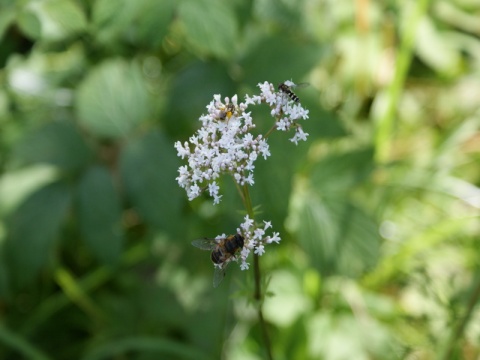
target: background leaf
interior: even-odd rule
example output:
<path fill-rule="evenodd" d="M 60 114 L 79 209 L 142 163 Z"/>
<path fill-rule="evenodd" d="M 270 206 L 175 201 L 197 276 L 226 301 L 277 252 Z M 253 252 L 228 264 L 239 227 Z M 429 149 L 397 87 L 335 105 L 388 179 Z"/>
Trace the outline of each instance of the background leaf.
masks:
<path fill-rule="evenodd" d="M 23 164 L 42 163 L 47 163 L 58 167 L 65 171 L 79 171 L 87 164 L 92 154 L 81 136 L 71 123 L 65 122 L 51 122 L 33 131 L 19 142 L 14 151 L 14 157 L 19 162 Z"/>
<path fill-rule="evenodd" d="M 236 18 L 230 4 L 225 2 L 214 0 L 186 0 L 181 3 L 178 10 L 188 43 L 199 50 L 199 51 L 225 58 L 231 56 L 236 42 L 238 26 Z"/>
<path fill-rule="evenodd" d="M 71 198 L 69 189 L 65 184 L 58 182 L 44 187 L 34 193 L 22 203 L 8 221 L 8 235 L 6 247 L 6 256 L 9 266 L 9 272 L 16 286 L 23 286 L 31 282 L 38 274 L 41 269 L 46 265 L 47 261 L 53 254 L 54 245 L 60 234 L 61 226 L 66 217 Z"/>
<path fill-rule="evenodd" d="M 140 138 L 131 141 L 127 146 L 121 160 L 122 177 L 124 181 L 127 194 L 130 200 L 143 219 L 149 224 L 159 229 L 166 229 L 170 232 L 176 232 L 182 225 L 179 220 L 180 212 L 180 189 L 175 179 L 178 175 L 179 162 L 172 145 L 161 132 L 153 132 Z"/>
<path fill-rule="evenodd" d="M 80 122 L 84 127 L 96 135 L 111 138 L 123 137 L 142 122 L 146 120 L 149 113 L 147 94 L 140 70 L 136 65 L 119 59 L 106 61 L 90 72 L 88 76 L 80 85 L 78 90 L 77 109 Z"/>
<path fill-rule="evenodd" d="M 97 166 L 89 169 L 82 178 L 78 186 L 78 208 L 80 223 L 80 229 L 84 240 L 98 260 L 104 264 L 113 265 L 118 263 L 124 246 L 124 238 L 122 224 L 120 202 L 109 173 L 106 169 Z"/>

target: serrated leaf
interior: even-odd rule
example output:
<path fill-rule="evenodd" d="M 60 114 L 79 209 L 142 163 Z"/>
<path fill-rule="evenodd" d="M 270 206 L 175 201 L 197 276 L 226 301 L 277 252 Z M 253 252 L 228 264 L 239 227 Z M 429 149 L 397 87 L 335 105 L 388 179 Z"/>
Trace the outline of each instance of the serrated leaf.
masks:
<path fill-rule="evenodd" d="M 335 197 L 321 196 L 315 191 L 305 189 L 301 195 L 297 193 L 289 220 L 290 225 L 295 224 L 293 227 L 301 244 L 309 255 L 313 265 L 324 275 L 340 274 L 355 277 L 361 276 L 364 271 L 374 265 L 378 259 L 380 239 L 375 221 L 360 208 L 342 197 Z"/>
<path fill-rule="evenodd" d="M 78 90 L 77 105 L 78 116 L 82 125 L 97 136 L 113 138 L 124 137 L 138 125 L 147 118 L 149 111 L 148 97 L 141 73 L 139 68 L 134 64 L 119 60 L 109 60 L 92 70 L 85 80 L 81 83 Z"/>
<path fill-rule="evenodd" d="M 171 231 L 178 229 L 180 224 L 179 215 L 181 196 L 181 191 L 175 179 L 178 175 L 179 162 L 171 142 L 160 133 L 153 132 L 128 144 L 122 156 L 121 167 L 122 176 L 128 196 L 138 212 L 145 221 L 156 228 Z"/>
<path fill-rule="evenodd" d="M 187 41 L 194 47 L 205 53 L 216 55 L 220 57 L 229 57 L 233 52 L 237 37 L 238 28 L 237 19 L 230 5 L 225 2 L 213 0 L 188 0 L 182 2 L 179 7 L 179 17 L 185 31 Z"/>
<path fill-rule="evenodd" d="M 119 197 L 113 185 L 111 176 L 106 169 L 97 166 L 89 169 L 82 178 L 78 186 L 78 210 L 80 230 L 84 240 L 93 253 L 100 262 L 110 265 L 115 265 L 119 260 L 123 249 L 124 237 L 121 219 L 121 209 Z"/>
<path fill-rule="evenodd" d="M 72 124 L 65 122 L 53 122 L 47 124 L 27 135 L 19 143 L 14 150 L 13 157 L 22 164 L 45 163 L 54 165 L 66 171 L 77 171 L 86 165 L 91 155 L 91 153 L 81 136 Z"/>
<path fill-rule="evenodd" d="M 34 193 L 22 203 L 14 214 L 9 219 L 7 225 L 7 241 L 6 252 L 10 273 L 16 285 L 21 286 L 25 285 L 33 280 L 40 270 L 46 263 L 51 254 L 62 223 L 64 221 L 71 198 L 69 189 L 65 184 L 58 182 L 46 186 Z"/>

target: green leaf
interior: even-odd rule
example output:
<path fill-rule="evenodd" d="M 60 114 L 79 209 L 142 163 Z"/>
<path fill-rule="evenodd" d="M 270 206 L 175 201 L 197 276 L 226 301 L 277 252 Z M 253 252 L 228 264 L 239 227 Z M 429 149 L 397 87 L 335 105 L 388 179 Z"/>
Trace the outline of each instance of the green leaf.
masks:
<path fill-rule="evenodd" d="M 235 93 L 233 84 L 230 78 L 225 76 L 227 69 L 219 64 L 196 61 L 189 66 L 178 73 L 172 83 L 171 89 L 169 93 L 169 102 L 168 111 L 164 119 L 164 125 L 168 130 L 169 134 L 177 135 L 182 137 L 186 134 L 194 132 L 200 125 L 198 120 L 202 113 L 206 113 L 206 107 L 213 98 L 213 94 L 221 94 L 223 99 L 226 95 L 231 98 Z M 170 120 L 175 118 L 175 122 Z M 189 99 L 187 103 L 185 99 Z"/>
<path fill-rule="evenodd" d="M 41 23 L 39 17 L 32 9 L 24 7 L 19 13 L 17 17 L 17 21 L 18 25 L 22 32 L 30 38 L 36 40 L 40 38 L 41 34 Z"/>
<path fill-rule="evenodd" d="M 144 0 L 141 8 L 137 17 L 134 19 L 135 21 L 133 25 L 135 30 L 135 43 L 143 43 L 155 47 L 160 47 L 168 31 L 174 12 L 176 1 L 174 0 L 168 0 L 156 1 Z"/>
<path fill-rule="evenodd" d="M 459 74 L 461 70 L 461 55 L 455 44 L 456 42 L 454 38 L 450 39 L 451 34 L 435 28 L 434 22 L 429 17 L 424 17 L 419 25 L 415 43 L 416 52 L 421 59 L 423 61 L 435 70 L 445 75 L 450 76 Z"/>
<path fill-rule="evenodd" d="M 60 40 L 85 30 L 87 26 L 87 19 L 82 9 L 76 2 L 69 0 L 47 0 L 40 3 L 39 9 L 40 15 L 40 20 L 42 24 L 42 37 L 51 40 Z"/>
<path fill-rule="evenodd" d="M 97 166 L 89 169 L 81 180 L 78 186 L 78 210 L 80 230 L 87 245 L 92 251 L 99 261 L 108 265 L 114 265 L 119 261 L 123 249 L 124 237 L 121 219 L 121 209 L 119 197 L 113 185 L 111 177 L 107 170 L 101 167 Z"/>
<path fill-rule="evenodd" d="M 238 28 L 237 19 L 230 5 L 226 2 L 215 0 L 186 0 L 181 3 L 179 7 L 179 17 L 185 31 L 186 39 L 193 47 L 206 54 L 210 54 L 225 58 L 230 57 L 233 52 L 237 39 Z"/>
<path fill-rule="evenodd" d="M 156 353 L 158 355 L 162 354 L 165 356 L 158 356 L 158 358 L 171 358 L 186 359 L 204 360 L 209 358 L 201 349 L 189 346 L 183 342 L 179 342 L 166 338 L 139 336 L 141 337 L 128 337 L 106 343 L 87 353 L 82 359 L 85 360 L 98 360 L 115 358 L 120 355 L 131 351 L 135 351 L 144 354 L 152 354 Z"/>
<path fill-rule="evenodd" d="M 16 286 L 22 286 L 32 281 L 40 270 L 46 263 L 54 248 L 55 241 L 58 236 L 61 225 L 65 218 L 71 198 L 69 190 L 65 184 L 58 182 L 46 186 L 34 193 L 23 202 L 7 222 L 7 238 L 6 251 L 10 272 Z"/>
<path fill-rule="evenodd" d="M 292 80 L 298 83 L 312 68 L 316 64 L 320 61 L 323 48 L 317 44 L 311 44 L 300 42 L 298 40 L 286 37 L 265 37 L 249 50 L 245 57 L 241 62 L 241 65 L 244 70 L 245 82 L 248 84 L 255 85 L 266 80 L 277 84 L 286 80 Z"/>
<path fill-rule="evenodd" d="M 175 0 L 164 0 L 160 1 L 140 0 L 136 1 L 124 0 L 99 0 L 94 2 L 93 9 L 93 23 L 95 27 L 93 34 L 100 43 L 106 46 L 117 46 L 118 42 L 123 40 L 131 43 L 136 47 L 144 45 L 155 47 L 160 46 L 169 29 L 175 6 Z"/>
<path fill-rule="evenodd" d="M 279 23 L 284 28 L 298 27 L 301 23 L 302 17 L 305 5 L 305 1 L 301 0 L 258 0 L 254 2 L 254 8 L 255 16 L 263 22 L 272 21 Z"/>
<path fill-rule="evenodd" d="M 45 163 L 54 165 L 66 171 L 77 171 L 86 165 L 91 157 L 91 153 L 78 131 L 72 124 L 65 122 L 53 122 L 47 124 L 27 135 L 19 143 L 14 150 L 13 157 L 22 164 Z"/>
<path fill-rule="evenodd" d="M 29 339 L 25 338 L 14 331 L 6 327 L 2 322 L 0 325 L 0 343 L 11 350 L 13 350 L 19 355 L 23 355 L 22 358 L 36 360 L 51 360 L 52 358 L 48 356 L 30 341 Z"/>
<path fill-rule="evenodd" d="M 129 27 L 135 17 L 138 13 L 140 7 L 145 1 L 115 0 L 99 0 L 94 2 L 92 13 L 93 22 L 95 29 L 93 32 L 99 42 L 106 45 L 117 42 L 116 38 L 120 37 Z M 163 1 L 158 2 L 162 3 Z"/>
<path fill-rule="evenodd" d="M 0 13 L 0 41 L 2 41 L 6 31 L 11 25 L 14 22 L 16 13 L 14 6 L 9 6 L 11 7 L 4 6 L 4 7 Z"/>
<path fill-rule="evenodd" d="M 367 148 L 339 154 L 330 154 L 316 164 L 312 170 L 311 181 L 318 190 L 323 194 L 327 194 L 333 192 L 344 192 L 348 191 L 353 187 L 365 181 L 374 169 L 374 148 Z"/>
<path fill-rule="evenodd" d="M 289 221 L 290 228 L 298 235 L 299 240 L 315 267 L 324 275 L 342 274 L 354 277 L 361 276 L 365 270 L 375 265 L 379 255 L 380 238 L 378 234 L 378 227 L 373 219 L 360 208 L 342 197 L 334 197 L 322 196 L 317 192 L 310 189 L 305 189 L 300 193 L 295 193 Z"/>
<path fill-rule="evenodd" d="M 79 119 L 82 125 L 97 136 L 113 138 L 124 137 L 137 126 L 146 119 L 149 113 L 148 95 L 143 80 L 140 69 L 134 64 L 119 59 L 107 61 L 92 70 L 85 80 L 81 83 L 78 90 L 77 107 Z"/>
<path fill-rule="evenodd" d="M 351 199 L 351 193 L 354 187 L 367 181 L 373 167 L 373 150 L 368 148 L 340 154 L 334 154 L 327 156 L 313 167 L 311 174 L 304 183 L 299 183 L 291 197 L 291 206 L 287 225 L 297 234 L 302 245 L 310 257 L 312 262 L 322 274 L 327 275 L 336 273 L 357 277 L 377 262 L 379 254 L 380 237 L 375 219 Z"/>
<path fill-rule="evenodd" d="M 170 231 L 180 228 L 180 206 L 182 197 L 180 189 L 175 179 L 178 175 L 179 162 L 172 144 L 165 136 L 157 132 L 153 132 L 128 144 L 121 158 L 121 168 L 122 176 L 129 199 L 143 219 L 152 226 Z"/>

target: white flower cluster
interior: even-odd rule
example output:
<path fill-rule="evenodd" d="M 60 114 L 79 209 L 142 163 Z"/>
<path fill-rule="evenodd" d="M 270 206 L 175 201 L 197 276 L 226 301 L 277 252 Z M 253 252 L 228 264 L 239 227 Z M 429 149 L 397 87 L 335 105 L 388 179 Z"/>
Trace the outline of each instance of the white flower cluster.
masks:
<path fill-rule="evenodd" d="M 296 121 L 308 118 L 308 111 L 292 100 L 282 91 L 275 92 L 274 88 L 271 83 L 258 84 L 261 90 L 261 94 L 246 98 L 245 103 L 239 103 L 236 95 L 231 98 L 225 98 L 223 104 L 220 95 L 214 95 L 214 100 L 207 106 L 208 114 L 202 115 L 199 119 L 202 123 L 202 127 L 186 142 L 182 143 L 178 141 L 174 144 L 178 154 L 183 159 L 187 158 L 189 164 L 179 168 L 179 175 L 176 179 L 181 187 L 185 189 L 189 200 L 193 200 L 207 189 L 215 204 L 219 204 L 221 197 L 217 180 L 224 173 L 231 174 L 239 185 L 254 185 L 253 173 L 255 160 L 261 155 L 265 160 L 270 155 L 269 146 L 264 136 L 258 135 L 254 136 L 251 132 L 255 125 L 252 120 L 251 113 L 246 111 L 249 105 L 266 103 L 272 108 L 271 115 L 276 119 L 275 128 L 284 132 L 294 127 L 296 135 L 290 140 L 297 144 L 299 140 L 306 140 L 307 135 Z M 294 83 L 286 81 L 285 85 L 294 87 Z"/>
<path fill-rule="evenodd" d="M 265 236 L 267 230 L 272 227 L 271 222 L 269 221 L 263 221 L 264 225 L 263 228 L 255 226 L 254 222 L 247 214 L 244 221 L 236 231 L 244 237 L 244 246 L 240 254 L 240 259 L 241 263 L 240 266 L 241 270 L 247 270 L 249 267 L 249 263 L 247 263 L 247 259 L 251 251 L 260 256 L 264 254 L 265 250 L 264 248 L 265 244 L 271 244 L 272 242 L 279 243 L 281 239 L 278 232 L 273 232 L 272 236 Z"/>
<path fill-rule="evenodd" d="M 303 108 L 300 103 L 291 100 L 291 99 L 287 93 L 280 91 L 276 92 L 274 87 L 271 83 L 266 82 L 258 84 L 262 94 L 252 97 L 246 96 L 246 104 L 258 104 L 265 102 L 272 108 L 271 112 L 271 116 L 277 119 L 276 128 L 281 131 L 289 131 L 292 127 L 295 128 L 295 136 L 289 140 L 298 145 L 299 140 L 305 141 L 308 134 L 304 132 L 297 120 L 307 120 L 309 111 Z M 293 89 L 296 85 L 291 81 L 285 81 L 284 84 L 288 87 Z"/>

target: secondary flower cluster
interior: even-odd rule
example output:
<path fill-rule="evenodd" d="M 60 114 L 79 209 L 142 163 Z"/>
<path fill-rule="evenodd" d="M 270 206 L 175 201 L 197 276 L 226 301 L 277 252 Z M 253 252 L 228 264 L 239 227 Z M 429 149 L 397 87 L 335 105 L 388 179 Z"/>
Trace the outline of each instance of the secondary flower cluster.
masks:
<path fill-rule="evenodd" d="M 230 99 L 226 97 L 223 103 L 220 95 L 216 95 L 207 107 L 208 113 L 199 118 L 203 126 L 186 142 L 182 143 L 178 141 L 174 144 L 178 154 L 183 159 L 187 158 L 189 164 L 179 168 L 179 175 L 176 179 L 181 187 L 185 189 L 189 200 L 193 200 L 206 190 L 214 200 L 214 204 L 218 204 L 223 196 L 219 194 L 219 186 L 216 180 L 223 174 L 230 174 L 240 186 L 254 184 L 254 163 L 260 155 L 265 159 L 271 154 L 265 137 L 261 135 L 253 135 L 251 131 L 255 128 L 251 113 L 246 111 L 250 105 L 268 104 L 271 109 L 271 114 L 275 119 L 274 130 L 287 131 L 294 127 L 295 133 L 291 141 L 297 144 L 299 140 L 306 140 L 307 135 L 297 121 L 308 118 L 308 112 L 298 103 L 289 98 L 288 94 L 281 91 L 276 92 L 274 87 L 271 83 L 265 82 L 258 84 L 261 91 L 260 95 L 246 96 L 245 102 L 239 103 L 236 95 Z M 284 84 L 291 88 L 296 85 L 287 80 Z"/>
<path fill-rule="evenodd" d="M 240 261 L 240 266 L 241 270 L 247 270 L 250 264 L 246 261 L 251 251 L 260 256 L 265 253 L 265 244 L 270 244 L 274 242 L 278 244 L 281 239 L 278 232 L 273 232 L 271 236 L 266 236 L 266 231 L 273 226 L 270 221 L 263 221 L 264 225 L 260 227 L 255 224 L 253 219 L 250 219 L 248 215 L 246 215 L 243 222 L 237 230 L 237 233 L 242 235 L 244 238 L 244 245 L 238 258 Z M 216 238 L 226 238 L 225 233 Z"/>

